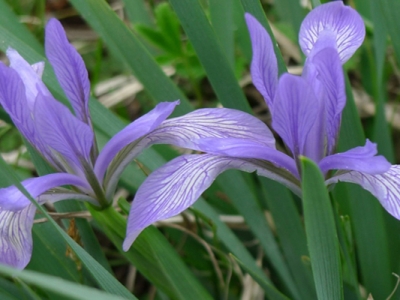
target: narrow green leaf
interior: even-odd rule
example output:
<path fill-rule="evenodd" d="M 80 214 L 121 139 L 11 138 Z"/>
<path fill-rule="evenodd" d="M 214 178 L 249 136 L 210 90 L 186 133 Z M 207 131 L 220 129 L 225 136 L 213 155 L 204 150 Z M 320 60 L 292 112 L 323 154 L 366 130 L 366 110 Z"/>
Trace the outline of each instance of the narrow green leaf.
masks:
<path fill-rule="evenodd" d="M 299 32 L 301 24 L 303 20 L 306 15 L 306 11 L 301 5 L 300 1 L 296 0 L 279 0 L 281 1 L 276 1 L 274 4 L 276 7 L 281 18 L 286 22 L 291 24 L 293 31 L 294 32 L 296 37 L 298 36 L 298 32 Z"/>
<path fill-rule="evenodd" d="M 90 0 L 71 0 L 71 2 L 81 15 L 102 38 L 113 53 L 127 63 L 129 67 L 151 96 L 156 102 L 181 100 L 181 104 L 174 110 L 174 115 L 180 115 L 192 110 L 192 106 L 187 100 L 185 96 L 163 72 L 153 58 L 135 36 L 110 8 L 106 1 Z"/>
<path fill-rule="evenodd" d="M 390 293 L 392 289 L 392 283 L 390 261 L 388 246 L 388 238 L 384 218 L 387 214 L 377 200 L 369 193 L 364 190 L 359 186 L 349 184 L 337 186 L 334 191 L 335 200 L 339 203 L 341 210 L 349 215 L 351 220 L 357 246 L 357 251 L 362 281 L 367 290 L 371 292 L 376 299 L 385 299 Z M 338 148 L 338 152 L 342 152 L 357 146 L 365 144 L 365 139 L 359 116 L 353 98 L 350 84 L 348 78 L 346 78 L 346 88 L 347 100 L 345 108 L 342 115 L 342 120 Z"/>
<path fill-rule="evenodd" d="M 400 62 L 400 36 L 398 32 L 398 28 L 400 28 L 400 20 L 398 16 L 398 12 L 400 11 L 400 2 L 391 0 L 380 0 L 382 1 L 377 1 L 381 7 L 383 18 L 379 21 L 384 23 L 391 38 L 396 58 L 398 63 Z"/>
<path fill-rule="evenodd" d="M 317 165 L 308 158 L 301 158 L 303 203 L 304 219 L 311 262 L 318 299 L 322 299 L 326 300 L 330 299 L 334 300 L 343 299 L 342 275 L 341 271 L 339 247 L 334 218 L 332 209 L 327 190 L 325 186 L 324 179 Z"/>
<path fill-rule="evenodd" d="M 315 288 L 310 265 L 308 261 L 309 256 L 306 237 L 301 217 L 298 211 L 292 195 L 287 188 L 269 179 L 259 177 L 263 187 L 263 191 L 265 195 L 265 199 L 271 212 L 282 249 L 288 263 L 287 264 L 296 283 L 302 299 L 315 299 L 316 295 Z"/>
<path fill-rule="evenodd" d="M 236 260 L 239 264 L 246 272 L 250 274 L 250 275 L 263 289 L 266 292 L 270 295 L 271 299 L 278 300 L 290 300 L 286 296 L 281 293 L 273 286 L 268 282 L 264 280 L 261 278 L 250 269 L 248 268 L 246 264 L 242 262 L 237 258 L 235 256 L 231 255 L 232 258 Z"/>
<path fill-rule="evenodd" d="M 205 14 L 198 0 L 188 0 L 184 1 L 178 0 L 169 0 L 174 9 L 204 68 L 218 98 L 224 107 L 234 108 L 251 113 L 251 110 L 246 98 L 236 79 L 233 69 L 225 55 Z"/>
<path fill-rule="evenodd" d="M 133 24 L 142 24 L 146 25 L 150 27 L 154 26 L 152 19 L 151 19 L 149 11 L 146 6 L 146 2 L 143 0 L 123 0 L 124 6 L 130 20 Z"/>
<path fill-rule="evenodd" d="M 93 288 L 86 287 L 79 284 L 74 283 L 55 277 L 27 270 L 17 270 L 4 266 L 0 266 L 0 273 L 10 278 L 16 278 L 21 280 L 26 283 L 34 285 L 60 296 L 67 297 L 70 299 L 83 300 L 85 299 L 90 300 L 96 299 L 97 300 L 121 300 L 126 298 L 114 295 L 97 290 Z M 132 296 L 131 299 L 137 299 Z"/>

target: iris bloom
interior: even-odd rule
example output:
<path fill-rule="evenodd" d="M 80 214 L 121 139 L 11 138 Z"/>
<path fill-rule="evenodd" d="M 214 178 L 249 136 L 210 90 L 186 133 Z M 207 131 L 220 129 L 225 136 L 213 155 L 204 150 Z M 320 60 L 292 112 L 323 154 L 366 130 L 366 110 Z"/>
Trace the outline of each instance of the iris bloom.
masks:
<path fill-rule="evenodd" d="M 251 38 L 253 53 L 251 68 L 253 82 L 266 101 L 272 116 L 272 127 L 284 142 L 288 151 L 284 153 L 276 149 L 274 136 L 266 126 L 252 117 L 254 127 L 245 130 L 253 134 L 237 138 L 230 137 L 202 138 L 192 141 L 189 147 L 206 153 L 180 156 L 152 173 L 140 187 L 131 208 L 124 248 L 128 248 L 143 229 L 152 223 L 178 214 L 195 202 L 204 190 L 208 188 L 218 175 L 228 169 L 237 169 L 249 172 L 254 172 L 280 182 L 299 195 L 301 185 L 299 156 L 305 156 L 317 163 L 325 177 L 327 186 L 342 181 L 359 184 L 374 195 L 388 212 L 400 219 L 400 169 L 398 165 L 391 166 L 383 156 L 377 156 L 376 145 L 367 140 L 365 146 L 357 147 L 342 153 L 335 153 L 342 112 L 346 101 L 344 76 L 342 70 L 342 64 L 346 62 L 363 42 L 365 31 L 363 21 L 356 11 L 339 1 L 320 5 L 309 13 L 302 23 L 299 35 L 300 46 L 307 58 L 302 76 L 284 74 L 279 78 L 276 58 L 271 40 L 267 32 L 253 16 L 246 14 L 246 20 Z M 235 130 L 243 130 L 248 124 L 237 124 L 229 129 L 233 136 Z M 222 129 L 226 125 L 216 122 Z"/>
<path fill-rule="evenodd" d="M 55 100 L 41 79 L 44 67 L 44 62 L 30 65 L 14 49 L 8 49 L 7 54 L 10 61 L 9 68 L 0 62 L 0 103 L 12 119 L 15 125 L 28 141 L 57 172 L 37 178 L 26 179 L 22 184 L 32 197 L 41 204 L 47 201 L 52 202 L 68 199 L 87 201 L 101 209 L 110 205 L 120 176 L 124 168 L 144 149 L 155 143 L 167 143 L 190 148 L 194 139 L 211 137 L 225 137 L 238 138 L 251 136 L 255 139 L 263 133 L 257 131 L 262 122 L 242 112 L 229 109 L 201 109 L 178 118 L 166 120 L 179 101 L 161 103 L 148 113 L 135 121 L 118 133 L 98 152 L 88 107 L 90 86 L 87 72 L 82 59 L 73 47 L 69 44 L 63 29 L 57 20 L 51 19 L 46 27 L 46 40 L 45 45 L 46 55 L 54 69 L 56 76 L 72 107 L 74 115 L 66 106 Z M 31 231 L 36 208 L 15 186 L 0 189 L 0 263 L 23 269 L 30 260 L 32 250 L 32 240 Z M 73 187 L 68 189 L 63 186 Z"/>

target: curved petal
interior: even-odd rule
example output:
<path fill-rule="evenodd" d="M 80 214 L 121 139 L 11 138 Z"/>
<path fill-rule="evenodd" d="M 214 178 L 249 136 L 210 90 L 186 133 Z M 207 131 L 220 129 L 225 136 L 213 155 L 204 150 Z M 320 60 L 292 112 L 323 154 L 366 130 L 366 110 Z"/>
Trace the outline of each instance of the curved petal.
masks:
<path fill-rule="evenodd" d="M 320 36 L 325 31 L 329 31 L 336 35 L 336 48 L 339 54 L 341 62 L 344 63 L 351 57 L 364 40 L 365 34 L 365 28 L 364 23 L 360 15 L 355 10 L 348 6 L 345 6 L 342 1 L 336 1 L 334 2 L 326 3 L 315 8 L 308 14 L 302 23 L 299 34 L 299 42 L 304 55 L 309 56 Z"/>
<path fill-rule="evenodd" d="M 323 173 L 325 173 L 329 170 L 335 169 L 338 170 L 348 170 L 361 172 L 373 175 L 377 174 L 381 174 L 389 170 L 391 166 L 389 162 L 382 156 L 375 156 L 377 153 L 377 145 L 367 140 L 365 146 L 361 147 L 357 147 L 342 153 L 339 153 L 328 156 L 320 161 L 319 166 Z"/>
<path fill-rule="evenodd" d="M 90 125 L 90 121 L 88 105 L 90 90 L 90 85 L 88 77 L 88 73 L 81 57 L 72 45 L 68 41 L 64 30 L 59 21 L 53 18 L 48 21 L 45 31 L 45 45 L 46 55 L 54 69 L 57 78 L 67 97 L 70 101 L 78 119 Z"/>
<path fill-rule="evenodd" d="M 65 166 L 65 169 L 71 168 L 79 175 L 83 169 L 82 161 L 90 162 L 90 153 L 93 142 L 94 135 L 90 126 L 79 120 L 70 112 L 68 108 L 51 97 L 47 97 L 39 93 L 35 105 L 34 112 L 34 116 L 37 130 L 43 143 L 49 150 L 54 160 Z M 66 167 L 64 160 L 68 161 Z"/>
<path fill-rule="evenodd" d="M 219 174 L 229 169 L 238 169 L 248 172 L 256 172 L 260 175 L 276 179 L 280 177 L 250 161 L 241 159 L 203 154 L 201 155 L 183 155 L 171 161 L 152 173 L 139 188 L 132 204 L 128 220 L 127 233 L 123 246 L 123 250 L 127 251 L 141 231 L 154 222 L 162 220 L 180 213 L 191 205 L 198 199 L 205 189 L 207 189 Z"/>
<path fill-rule="evenodd" d="M 30 195 L 36 200 L 40 195 L 53 188 L 65 185 L 73 185 L 78 187 L 86 191 L 90 191 L 91 189 L 87 182 L 83 180 L 79 177 L 75 175 L 64 173 L 54 173 L 35 178 L 31 178 L 23 181 L 21 183 Z M 0 206 L 2 209 L 16 211 L 24 208 L 31 203 L 29 199 L 15 186 L 11 186 L 9 187 L 0 189 Z"/>
<path fill-rule="evenodd" d="M 32 254 L 32 236 L 31 231 L 36 208 L 32 205 L 28 205 L 24 209 L 17 211 L 8 211 L 3 208 L 0 208 L 0 263 L 19 269 L 23 269 L 29 262 Z"/>
<path fill-rule="evenodd" d="M 38 74 L 38 68 L 36 64 L 32 67 L 17 51 L 11 48 L 7 48 L 6 54 L 10 62 L 10 67 L 16 71 L 23 82 L 25 87 L 26 103 L 30 111 L 33 111 L 35 101 L 39 91 L 45 96 L 49 96 L 51 95 L 47 88 L 42 81 L 40 76 Z"/>
<path fill-rule="evenodd" d="M 107 193 L 113 193 L 119 177 L 126 165 L 144 149 L 154 144 L 172 144 L 177 146 L 202 151 L 194 141 L 200 139 L 212 137 L 221 138 L 236 138 L 252 140 L 271 148 L 275 148 L 275 140 L 272 133 L 266 125 L 258 119 L 251 115 L 238 110 L 223 108 L 211 108 L 209 109 L 199 109 L 180 117 L 171 119 L 165 121 L 158 127 L 147 135 L 140 141 L 136 144 L 118 154 L 115 160 L 111 164 L 105 180 Z"/>
<path fill-rule="evenodd" d="M 94 171 L 100 183 L 102 183 L 103 178 L 107 168 L 111 162 L 115 157 L 123 148 L 141 138 L 159 126 L 174 110 L 175 106 L 179 104 L 179 100 L 172 102 L 164 102 L 160 103 L 152 110 L 127 126 L 113 137 L 110 140 L 104 147 L 99 155 L 94 168 Z"/>
<path fill-rule="evenodd" d="M 268 106 L 271 107 L 274 97 L 278 81 L 278 71 L 277 60 L 274 52 L 274 48 L 270 36 L 263 26 L 259 23 L 257 19 L 247 12 L 245 16 L 246 21 L 250 35 L 253 53 L 251 65 L 251 72 L 253 83 L 257 89 L 263 96 Z"/>
<path fill-rule="evenodd" d="M 388 171 L 382 174 L 372 175 L 360 172 L 354 171 L 335 176 L 326 181 L 327 185 L 333 184 L 340 181 L 358 184 L 375 196 L 380 202 L 383 207 L 393 216 L 398 219 L 400 219 L 400 165 L 392 165 Z"/>
<path fill-rule="evenodd" d="M 212 154 L 232 157 L 241 158 L 249 158 L 265 160 L 271 162 L 276 166 L 284 169 L 291 173 L 295 177 L 299 180 L 299 176 L 295 161 L 289 156 L 273 148 L 271 148 L 253 141 L 249 140 L 230 138 L 207 138 L 196 141 L 200 150 Z"/>
<path fill-rule="evenodd" d="M 334 152 L 341 121 L 341 114 L 346 103 L 345 82 L 342 68 L 337 51 L 331 48 L 326 48 L 317 53 L 312 59 L 311 63 L 315 66 L 317 73 L 317 79 L 322 85 L 324 92 L 323 106 L 325 107 L 325 128 L 327 143 L 327 154 L 329 155 Z"/>
<path fill-rule="evenodd" d="M 324 113 L 320 99 L 317 99 L 312 87 L 304 78 L 288 74 L 283 74 L 280 78 L 272 112 L 272 126 L 284 141 L 295 157 L 301 154 L 317 161 L 320 156 L 321 149 L 321 142 L 323 138 L 322 131 L 319 136 L 314 135 L 310 136 L 310 132 L 315 133 L 313 129 L 315 124 L 319 128 L 324 121 Z"/>

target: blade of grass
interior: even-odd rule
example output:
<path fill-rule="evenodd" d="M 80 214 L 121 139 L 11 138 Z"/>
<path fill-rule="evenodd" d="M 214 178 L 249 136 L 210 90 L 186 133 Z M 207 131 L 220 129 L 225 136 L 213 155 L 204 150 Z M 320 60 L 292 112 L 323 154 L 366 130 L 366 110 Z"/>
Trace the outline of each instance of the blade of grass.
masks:
<path fill-rule="evenodd" d="M 71 0 L 72 5 L 78 10 L 80 14 L 101 37 L 113 53 L 128 65 L 137 78 L 143 85 L 148 93 L 156 102 L 169 101 L 180 99 L 181 103 L 174 111 L 173 115 L 180 115 L 192 110 L 192 106 L 187 100 L 185 96 L 164 73 L 153 58 L 135 36 L 111 9 L 106 1 L 90 0 Z"/>
<path fill-rule="evenodd" d="M 311 262 L 318 299 L 322 299 L 326 300 L 330 299 L 334 300 L 343 299 L 342 275 L 340 261 L 340 256 L 338 240 L 333 213 L 327 190 L 325 186 L 324 179 L 317 165 L 309 159 L 303 157 L 300 159 L 301 163 L 303 203 L 305 226 Z"/>
<path fill-rule="evenodd" d="M 213 30 L 198 0 L 188 0 L 184 1 L 178 0 L 169 0 L 179 19 L 201 62 L 213 87 L 218 99 L 224 107 L 233 108 L 251 113 L 251 110 L 242 90 L 239 85 L 232 68 L 219 43 Z"/>

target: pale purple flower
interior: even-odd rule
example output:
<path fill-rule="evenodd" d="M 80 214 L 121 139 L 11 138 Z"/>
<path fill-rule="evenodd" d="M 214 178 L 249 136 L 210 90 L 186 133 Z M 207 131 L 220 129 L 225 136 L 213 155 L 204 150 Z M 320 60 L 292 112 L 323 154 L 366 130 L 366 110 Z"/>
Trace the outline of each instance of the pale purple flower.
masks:
<path fill-rule="evenodd" d="M 245 113 L 229 109 L 201 109 L 178 118 L 166 120 L 180 101 L 160 103 L 150 112 L 136 120 L 114 136 L 99 153 L 97 149 L 88 106 L 90 88 L 87 72 L 82 59 L 73 47 L 69 44 L 61 24 L 53 18 L 46 27 L 46 54 L 65 93 L 70 102 L 75 114 L 55 99 L 41 80 L 44 67 L 43 61 L 30 66 L 13 48 L 6 51 L 10 62 L 9 68 L 0 62 L 0 103 L 10 116 L 16 126 L 34 148 L 53 166 L 57 173 L 24 180 L 22 184 L 32 197 L 42 204 L 47 201 L 54 202 L 67 199 L 75 199 L 89 202 L 102 208 L 110 205 L 120 176 L 125 167 L 144 149 L 153 144 L 167 143 L 185 147 L 194 147 L 193 140 L 212 137 L 262 139 L 272 146 L 274 141 L 263 138 L 271 133 L 260 121 Z M 0 189 L 0 263 L 23 269 L 30 260 L 32 250 L 32 240 L 31 231 L 36 208 L 15 186 Z M 72 190 L 61 186 L 73 186 Z"/>
<path fill-rule="evenodd" d="M 346 102 L 344 77 L 341 65 L 350 58 L 363 41 L 365 34 L 363 21 L 356 11 L 339 1 L 321 5 L 309 13 L 303 22 L 299 34 L 300 46 L 307 58 L 302 76 L 284 74 L 278 79 L 278 67 L 271 40 L 267 32 L 253 16 L 246 14 L 246 20 L 250 33 L 253 51 L 251 72 L 254 84 L 263 96 L 271 112 L 272 118 L 272 127 L 285 143 L 288 154 L 276 150 L 274 136 L 268 128 L 254 117 L 248 115 L 249 124 L 235 123 L 222 123 L 213 119 L 212 130 L 225 129 L 225 136 L 213 138 L 197 138 L 195 134 L 202 130 L 208 130 L 202 127 L 184 136 L 189 140 L 189 134 L 193 135 L 191 142 L 182 143 L 182 146 L 205 152 L 205 154 L 182 155 L 153 172 L 140 187 L 132 204 L 128 222 L 127 236 L 123 246 L 126 251 L 142 230 L 154 222 L 176 215 L 194 203 L 204 190 L 208 188 L 218 175 L 228 169 L 239 169 L 271 178 L 283 184 L 301 196 L 301 181 L 299 167 L 299 156 L 309 157 L 318 164 L 326 179 L 326 185 L 329 186 L 339 181 L 344 181 L 358 184 L 376 196 L 386 210 L 400 220 L 400 165 L 391 166 L 383 156 L 376 156 L 377 152 L 376 145 L 367 140 L 365 146 L 354 148 L 343 153 L 334 154 L 341 120 L 341 114 Z M 232 136 L 243 129 L 251 134 L 237 138 Z M 162 131 L 164 124 L 154 131 Z"/>

